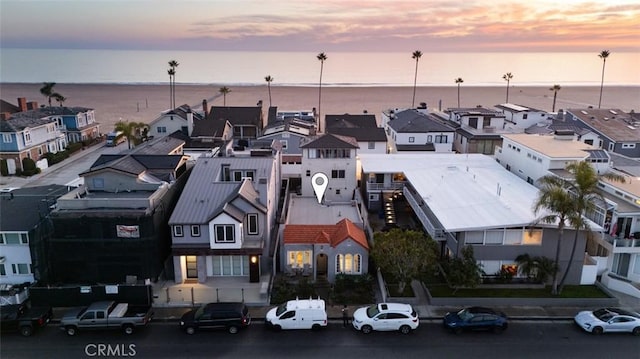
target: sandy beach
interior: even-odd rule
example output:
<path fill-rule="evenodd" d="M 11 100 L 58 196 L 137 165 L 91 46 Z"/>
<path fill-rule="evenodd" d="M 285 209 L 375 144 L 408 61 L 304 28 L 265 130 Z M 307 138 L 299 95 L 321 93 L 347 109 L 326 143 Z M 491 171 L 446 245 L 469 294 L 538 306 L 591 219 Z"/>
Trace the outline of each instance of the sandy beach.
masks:
<path fill-rule="evenodd" d="M 108 132 L 118 120 L 125 120 L 148 123 L 157 118 L 159 113 L 169 108 L 169 85 L 115 85 L 93 84 L 68 84 L 58 83 L 54 90 L 66 97 L 65 106 L 80 106 L 94 109 L 103 134 Z M 379 119 L 382 111 L 392 108 L 410 108 L 413 92 L 413 87 L 322 87 L 321 114 L 357 114 L 366 111 Z M 318 87 L 295 87 L 271 86 L 272 105 L 281 110 L 310 110 L 318 105 Z M 209 105 L 223 106 L 223 99 L 218 91 L 223 85 L 176 85 L 176 105 L 187 104 L 201 111 L 202 99 L 207 99 Z M 462 86 L 460 90 L 460 106 L 465 107 L 474 107 L 478 105 L 489 108 L 506 101 L 506 87 L 482 87 Z M 524 87 L 512 86 L 509 90 L 509 102 L 548 111 L 552 109 L 553 93 L 548 87 Z M 600 87 L 562 87 L 557 96 L 556 109 L 597 107 Z M 640 110 L 640 86 L 618 87 L 604 87 L 602 107 L 620 109 L 624 111 Z M 416 91 L 416 103 L 425 102 L 432 109 L 457 107 L 457 87 L 447 87 L 418 87 Z M 226 106 L 254 106 L 262 99 L 265 112 L 269 104 L 269 95 L 266 85 L 230 87 L 231 91 L 226 97 Z M 12 84 L 2 83 L 0 87 L 0 98 L 16 105 L 18 97 L 24 97 L 29 101 L 36 101 L 41 105 L 47 103 L 46 99 L 39 91 L 43 84 Z"/>

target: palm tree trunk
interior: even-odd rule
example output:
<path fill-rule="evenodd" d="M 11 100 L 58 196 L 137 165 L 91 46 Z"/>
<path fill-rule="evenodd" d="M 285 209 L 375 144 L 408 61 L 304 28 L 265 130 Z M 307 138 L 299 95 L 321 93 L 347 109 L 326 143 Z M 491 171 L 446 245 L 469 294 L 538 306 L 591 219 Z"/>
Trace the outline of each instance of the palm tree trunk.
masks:
<path fill-rule="evenodd" d="M 559 268 L 559 265 L 561 245 L 563 234 L 563 227 L 564 227 L 561 222 L 558 231 L 558 236 L 556 250 L 555 259 L 555 263 Z M 557 295 L 559 294 L 558 289 L 558 277 L 557 279 L 558 270 L 553 271 L 552 290 L 552 295 Z M 564 222 L 564 219 L 559 219 L 563 222 Z"/>
<path fill-rule="evenodd" d="M 416 59 L 416 64 L 414 78 L 413 94 L 412 103 L 412 108 L 414 108 L 415 104 L 415 99 L 417 80 L 418 61 L 418 59 Z"/>
<path fill-rule="evenodd" d="M 600 110 L 601 106 L 601 103 L 603 90 L 604 76 L 605 71 L 606 59 L 603 59 L 603 63 L 601 79 L 600 94 L 599 99 L 599 103 L 598 107 Z"/>
<path fill-rule="evenodd" d="M 321 119 L 321 96 L 322 82 L 323 66 L 323 62 L 321 62 L 321 69 L 319 83 L 319 94 L 318 113 L 318 125 L 317 123 L 318 128 L 318 132 L 321 132 L 321 125 L 320 127 Z"/>
<path fill-rule="evenodd" d="M 507 82 L 506 97 L 506 103 L 509 103 L 509 85 L 510 81 L 508 79 Z"/>
<path fill-rule="evenodd" d="M 270 83 L 268 83 L 269 100 L 269 102 L 270 108 L 272 105 L 272 99 L 271 94 Z"/>
<path fill-rule="evenodd" d="M 554 96 L 553 101 L 552 112 L 555 112 L 556 101 L 557 95 L 557 91 L 554 91 Z"/>
<path fill-rule="evenodd" d="M 458 108 L 460 108 L 460 84 L 458 84 L 457 98 Z"/>
<path fill-rule="evenodd" d="M 566 268 L 560 281 L 558 287 L 558 295 L 561 294 L 565 282 L 569 272 L 570 267 L 574 257 L 577 245 L 578 238 L 580 230 L 576 230 L 576 231 L 573 242 L 572 248 L 569 259 L 569 263 Z"/>

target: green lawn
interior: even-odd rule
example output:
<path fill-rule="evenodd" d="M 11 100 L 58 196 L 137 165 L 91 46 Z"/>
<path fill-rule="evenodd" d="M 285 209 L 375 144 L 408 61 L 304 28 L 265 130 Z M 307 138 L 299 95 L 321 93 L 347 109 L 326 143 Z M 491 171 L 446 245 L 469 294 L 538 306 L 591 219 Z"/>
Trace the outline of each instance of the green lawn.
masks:
<path fill-rule="evenodd" d="M 479 297 L 510 298 L 603 298 L 608 298 L 609 296 L 595 286 L 565 286 L 560 296 L 555 296 L 551 294 L 551 287 L 536 289 L 523 289 L 491 288 L 459 289 L 454 295 L 452 289 L 443 284 L 436 286 L 429 286 L 428 289 L 433 297 Z"/>

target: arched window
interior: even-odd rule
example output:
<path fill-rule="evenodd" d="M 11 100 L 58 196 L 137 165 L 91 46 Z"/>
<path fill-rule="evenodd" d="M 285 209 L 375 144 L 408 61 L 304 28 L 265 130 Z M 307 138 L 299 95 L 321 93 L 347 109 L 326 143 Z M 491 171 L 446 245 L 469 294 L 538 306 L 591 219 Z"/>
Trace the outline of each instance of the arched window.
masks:
<path fill-rule="evenodd" d="M 351 254 L 346 254 L 345 257 L 344 269 L 343 272 L 346 273 L 353 273 L 354 269 L 353 260 L 353 255 Z"/>
<path fill-rule="evenodd" d="M 339 254 L 337 255 L 336 256 L 336 273 L 340 273 L 342 272 L 343 264 L 342 265 L 343 259 L 343 255 Z"/>
<path fill-rule="evenodd" d="M 362 272 L 361 265 L 361 255 L 359 254 L 355 254 L 354 257 L 354 264 L 355 272 L 359 274 Z"/>

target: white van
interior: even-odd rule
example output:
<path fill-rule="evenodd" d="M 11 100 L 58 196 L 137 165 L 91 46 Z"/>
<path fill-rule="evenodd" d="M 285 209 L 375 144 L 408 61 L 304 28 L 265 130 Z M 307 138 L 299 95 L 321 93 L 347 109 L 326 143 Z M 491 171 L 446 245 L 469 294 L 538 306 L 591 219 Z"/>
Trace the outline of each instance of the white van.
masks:
<path fill-rule="evenodd" d="M 269 310 L 265 319 L 266 324 L 277 330 L 304 329 L 319 329 L 327 326 L 327 316 L 325 308 L 325 300 L 319 299 L 308 299 L 302 300 L 298 299 L 289 301 Z"/>

